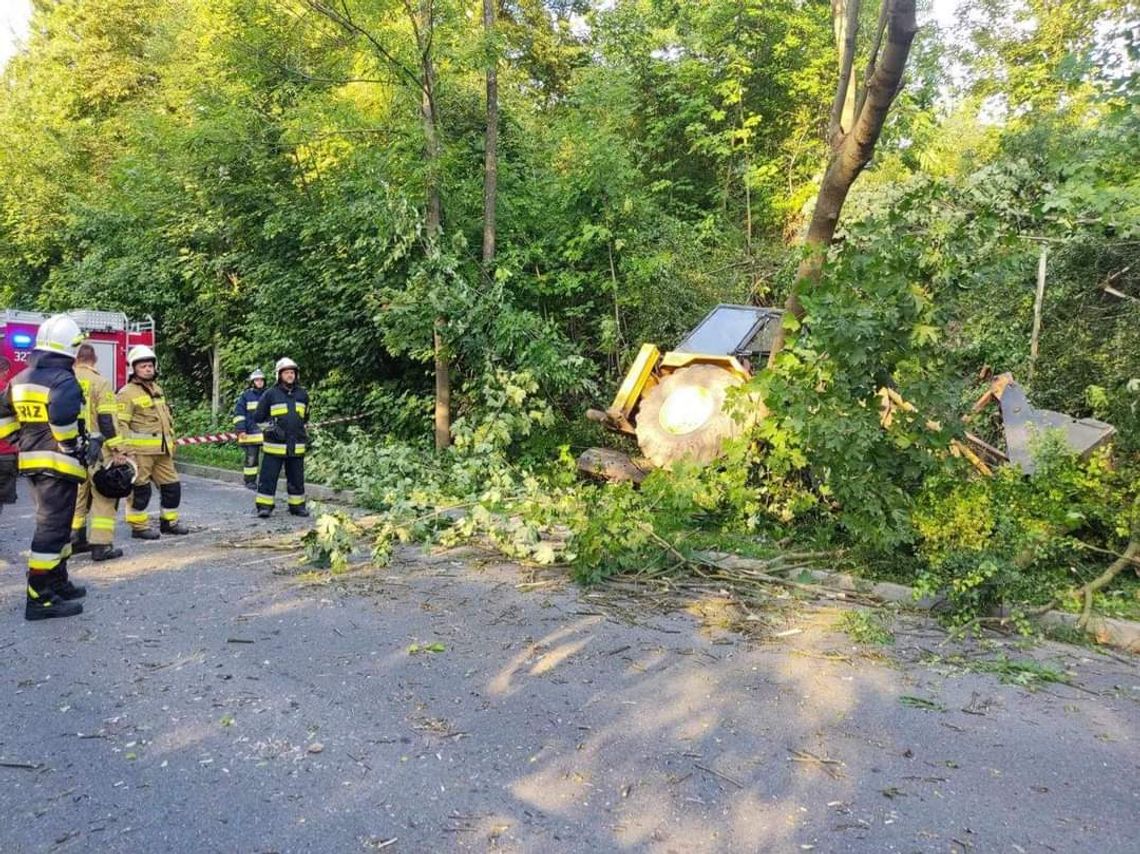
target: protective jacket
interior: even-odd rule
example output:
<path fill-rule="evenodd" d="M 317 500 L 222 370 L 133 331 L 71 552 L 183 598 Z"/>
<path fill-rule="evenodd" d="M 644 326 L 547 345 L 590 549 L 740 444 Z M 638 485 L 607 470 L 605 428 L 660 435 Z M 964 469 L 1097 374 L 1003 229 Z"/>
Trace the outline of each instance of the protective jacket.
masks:
<path fill-rule="evenodd" d="M 80 432 L 79 420 L 82 414 L 84 402 L 82 390 L 75 376 L 72 358 L 62 354 L 43 352 L 33 355 L 30 365 L 12 379 L 5 394 L 0 399 L 0 439 L 18 435 L 16 445 L 19 451 L 18 470 L 25 475 L 46 475 L 78 483 L 86 479 L 87 472 L 82 462 L 77 458 Z"/>
<path fill-rule="evenodd" d="M 259 401 L 264 395 L 266 390 L 250 386 L 239 396 L 235 405 L 234 416 L 234 425 L 237 432 L 245 434 L 245 438 L 240 440 L 240 444 L 261 444 L 263 440 L 261 429 L 255 417 Z"/>
<path fill-rule="evenodd" d="M 253 419 L 264 426 L 264 438 L 263 449 L 266 454 L 276 456 L 303 456 L 306 451 L 308 411 L 308 395 L 304 388 L 298 385 L 289 387 L 279 383 L 263 393 Z"/>
<path fill-rule="evenodd" d="M 124 449 L 130 453 L 144 456 L 151 455 L 174 454 L 174 431 L 172 413 L 160 386 L 155 382 L 145 382 L 137 377 L 133 377 L 117 394 L 118 411 L 117 415 L 119 435 L 125 440 Z"/>
<path fill-rule="evenodd" d="M 116 422 L 117 408 L 116 396 L 110 382 L 99 373 L 91 364 L 75 364 L 75 375 L 83 391 L 85 403 L 83 419 L 93 447 L 97 443 L 108 449 L 113 449 L 123 444 L 123 438 L 118 435 L 118 427 Z"/>

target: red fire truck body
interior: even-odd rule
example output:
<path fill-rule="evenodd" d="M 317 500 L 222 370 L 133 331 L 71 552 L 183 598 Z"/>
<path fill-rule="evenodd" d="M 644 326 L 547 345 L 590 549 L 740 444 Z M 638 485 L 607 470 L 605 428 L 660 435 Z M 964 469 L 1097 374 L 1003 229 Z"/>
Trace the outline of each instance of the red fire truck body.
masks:
<path fill-rule="evenodd" d="M 87 335 L 87 342 L 94 346 L 97 357 L 97 369 L 118 389 L 127 382 L 127 353 L 131 347 L 142 344 L 153 348 L 155 344 L 155 325 L 152 317 L 132 323 L 124 313 L 92 310 L 75 310 L 67 312 Z M 0 309 L 0 351 L 11 363 L 10 375 L 14 375 L 24 368 L 33 350 L 38 327 L 50 314 L 9 309 Z M 4 385 L 9 377 L 0 374 L 0 386 Z"/>

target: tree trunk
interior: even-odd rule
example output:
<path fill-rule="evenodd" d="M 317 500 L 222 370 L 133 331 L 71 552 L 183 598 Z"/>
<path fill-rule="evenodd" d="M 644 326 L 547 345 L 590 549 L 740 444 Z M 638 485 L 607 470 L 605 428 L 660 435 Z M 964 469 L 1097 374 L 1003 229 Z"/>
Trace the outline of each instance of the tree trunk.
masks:
<path fill-rule="evenodd" d="M 484 208 L 482 260 L 485 274 L 493 281 L 496 240 L 497 158 L 498 106 L 497 81 L 497 46 L 495 42 L 495 0 L 483 0 L 483 22 L 488 54 L 486 76 L 487 113 L 485 140 Z"/>
<path fill-rule="evenodd" d="M 841 70 L 832 112 L 833 124 L 838 124 L 839 131 L 832 141 L 827 166 L 805 240 L 807 251 L 798 268 L 796 280 L 785 304 L 785 310 L 798 319 L 804 315 L 800 295 L 818 282 L 827 250 L 833 240 L 841 210 L 852 185 L 871 158 L 891 105 L 902 84 L 902 78 L 916 28 L 915 0 L 881 0 L 890 7 L 885 13 L 886 43 L 879 55 L 875 49 L 865 91 L 857 100 L 858 107 L 848 130 L 842 127 L 842 117 L 852 86 L 853 55 L 848 51 L 855 37 L 847 24 L 843 30 L 844 40 L 841 44 Z M 775 340 L 769 364 L 773 364 L 784 344 L 785 334 L 782 327 Z M 848 23 L 852 20 L 848 6 L 836 2 L 833 8 L 844 11 Z"/>
<path fill-rule="evenodd" d="M 436 253 L 441 230 L 442 212 L 440 182 L 440 152 L 439 129 L 435 87 L 435 73 L 432 45 L 434 21 L 434 0 L 420 0 L 417 14 L 406 0 L 405 5 L 412 22 L 420 57 L 421 71 L 421 112 L 425 141 L 425 160 L 427 167 L 426 190 L 427 203 L 426 222 L 426 237 L 429 255 Z M 435 383 L 434 434 L 436 451 L 441 451 L 450 446 L 450 396 L 451 376 L 446 344 L 447 318 L 438 315 L 434 320 L 433 340 Z"/>

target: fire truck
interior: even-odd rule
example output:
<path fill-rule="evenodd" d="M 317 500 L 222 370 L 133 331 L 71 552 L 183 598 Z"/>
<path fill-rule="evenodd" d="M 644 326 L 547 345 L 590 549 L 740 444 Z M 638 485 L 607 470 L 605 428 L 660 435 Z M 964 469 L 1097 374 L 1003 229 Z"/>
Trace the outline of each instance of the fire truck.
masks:
<path fill-rule="evenodd" d="M 127 353 L 134 345 L 146 345 L 153 348 L 155 344 L 155 324 L 152 316 L 140 321 L 130 321 L 125 313 L 94 310 L 72 310 L 67 313 L 88 336 L 87 341 L 94 347 L 97 357 L 97 369 L 118 389 L 127 382 Z M 10 309 L 0 309 L 0 351 L 11 363 L 10 375 L 14 375 L 24 368 L 33 350 L 37 331 L 40 324 L 49 318 L 51 314 Z M 0 374 L 0 386 L 4 385 L 9 377 Z"/>

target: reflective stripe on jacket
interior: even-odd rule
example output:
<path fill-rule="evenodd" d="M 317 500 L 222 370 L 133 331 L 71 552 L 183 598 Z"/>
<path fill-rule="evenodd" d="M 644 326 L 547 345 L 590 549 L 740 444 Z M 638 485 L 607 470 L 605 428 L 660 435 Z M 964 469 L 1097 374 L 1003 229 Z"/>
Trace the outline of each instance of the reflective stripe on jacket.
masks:
<path fill-rule="evenodd" d="M 154 382 L 145 382 L 133 377 L 117 394 L 119 432 L 125 440 L 126 450 L 140 455 L 156 455 L 174 452 L 174 432 L 172 414 L 160 386 Z"/>
<path fill-rule="evenodd" d="M 306 390 L 298 385 L 289 388 L 280 383 L 264 391 L 255 414 L 255 421 L 265 426 L 263 447 L 264 453 L 275 456 L 304 456 L 308 439 L 306 426 L 309 415 L 308 396 Z"/>
<path fill-rule="evenodd" d="M 242 444 L 260 444 L 262 440 L 261 428 L 254 417 L 260 400 L 266 389 L 257 389 L 250 386 L 239 396 L 235 404 L 233 421 L 235 430 L 246 433 L 245 439 L 239 440 Z"/>
<path fill-rule="evenodd" d="M 117 400 L 110 382 L 99 373 L 94 366 L 86 364 L 76 364 L 75 371 L 76 377 L 83 391 L 85 403 L 84 418 L 88 434 L 103 436 L 105 448 L 111 449 L 121 445 L 124 440 L 119 436 L 116 422 L 117 408 Z"/>
<path fill-rule="evenodd" d="M 72 359 L 62 354 L 37 352 L 29 366 L 14 377 L 0 400 L 0 439 L 10 438 L 19 451 L 18 470 L 25 475 L 44 474 L 78 482 L 85 480 L 87 472 L 72 454 L 78 444 L 79 428 L 84 402 L 82 389 L 75 376 Z"/>

